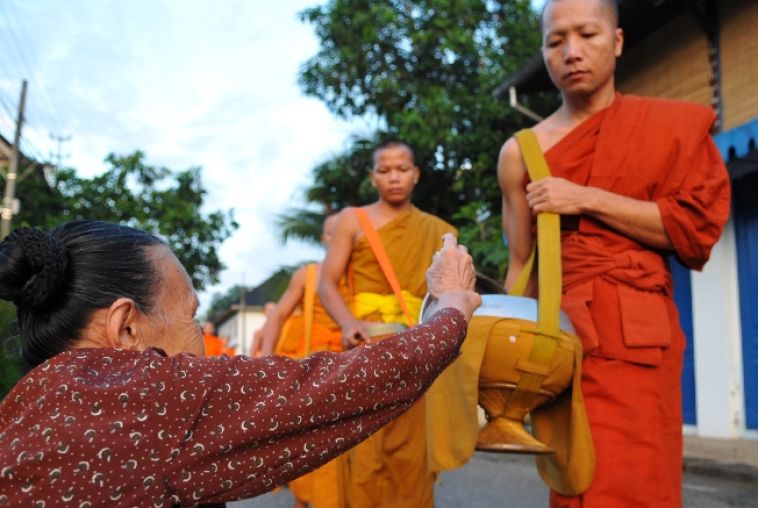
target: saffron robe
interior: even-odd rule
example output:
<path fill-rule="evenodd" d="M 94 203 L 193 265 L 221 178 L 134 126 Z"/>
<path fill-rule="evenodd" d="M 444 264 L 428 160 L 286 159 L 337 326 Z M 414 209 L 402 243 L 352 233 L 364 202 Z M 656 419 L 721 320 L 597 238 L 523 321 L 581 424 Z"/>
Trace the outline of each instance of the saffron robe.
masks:
<path fill-rule="evenodd" d="M 346 500 L 340 480 L 341 476 L 339 472 L 344 465 L 340 462 L 345 460 L 340 456 L 309 473 L 289 482 L 288 486 L 295 497 L 314 508 L 338 508 L 346 506 Z M 313 313 L 310 346 L 310 352 L 323 351 L 341 352 L 343 349 L 341 328 L 331 318 L 323 307 L 317 294 L 314 294 Z M 302 358 L 306 356 L 306 337 L 305 324 L 306 316 L 298 314 L 298 321 L 290 323 L 288 332 L 289 338 L 295 337 L 294 348 L 287 350 L 286 346 L 277 349 L 277 353 L 294 358 Z M 340 288 L 343 298 L 347 296 L 345 284 L 340 284 Z M 317 280 L 320 264 L 316 264 L 313 269 Z M 311 287 L 307 282 L 305 292 L 311 290 L 315 291 L 315 284 Z M 301 305 L 305 309 L 305 293 Z"/>
<path fill-rule="evenodd" d="M 343 353 L 319 352 L 299 362 L 282 356 L 253 359 L 246 356 L 196 357 L 187 353 L 168 358 L 161 350 L 129 351 L 106 348 L 69 350 L 53 357 L 29 372 L 0 403 L 0 505 L 5 507 L 56 506 L 183 506 L 230 501 L 257 496 L 321 465 L 367 437 L 414 404 L 440 372 L 457 356 L 466 331 L 466 320 L 456 309 L 443 309 L 430 322 L 375 344 Z M 367 363 L 377 369 L 370 375 L 365 370 Z"/>
<path fill-rule="evenodd" d="M 423 402 L 419 402 L 406 413 L 349 452 L 346 482 L 350 506 L 354 508 L 373 507 L 421 508 L 434 506 L 434 475 L 428 469 L 426 455 L 425 414 Z M 425 273 L 431 263 L 433 254 L 442 246 L 442 236 L 446 233 L 456 233 L 455 229 L 447 223 L 414 207 L 377 230 L 402 289 L 419 298 L 423 297 L 427 291 Z M 394 294 L 374 256 L 367 239 L 364 235 L 356 241 L 350 259 L 355 293 Z M 381 314 L 376 312 L 360 318 L 366 320 L 381 321 Z"/>
<path fill-rule="evenodd" d="M 225 354 L 231 356 L 235 355 L 235 350 L 226 346 L 226 341 L 214 335 L 205 333 L 203 337 L 206 356 L 219 356 Z"/>
<path fill-rule="evenodd" d="M 582 369 L 582 388 L 596 452 L 596 472 L 591 487 L 580 496 L 569 497 L 551 493 L 552 507 L 681 507 L 682 438 L 681 375 L 685 341 L 672 295 L 672 281 L 665 252 L 652 249 L 587 216 L 563 217 L 562 250 L 564 282 L 563 306 L 582 340 L 585 356 Z M 613 104 L 576 127 L 545 154 L 553 176 L 657 204 L 675 255 L 692 269 L 702 269 L 728 218 L 730 197 L 728 173 L 709 134 L 715 115 L 709 108 L 683 102 L 618 95 Z"/>
<path fill-rule="evenodd" d="M 341 352 L 343 349 L 341 328 L 329 315 L 321 303 L 318 294 L 314 292 L 314 299 L 311 338 L 310 339 L 310 352 L 325 351 Z M 298 309 L 287 319 L 282 327 L 275 349 L 275 353 L 293 358 L 302 358 L 306 356 L 305 325 L 306 318 L 304 314 L 305 302 L 305 293 Z M 340 293 L 346 302 L 349 298 L 347 281 L 343 278 L 340 282 L 339 287 Z M 320 263 L 315 268 L 317 281 L 320 268 Z"/>

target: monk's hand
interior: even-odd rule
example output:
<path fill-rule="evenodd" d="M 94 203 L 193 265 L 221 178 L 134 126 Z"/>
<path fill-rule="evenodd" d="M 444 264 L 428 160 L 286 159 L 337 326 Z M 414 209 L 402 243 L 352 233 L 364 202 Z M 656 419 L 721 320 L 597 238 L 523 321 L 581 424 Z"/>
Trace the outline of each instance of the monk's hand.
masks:
<path fill-rule="evenodd" d="M 371 343 L 371 338 L 367 330 L 366 323 L 356 319 L 342 326 L 342 333 L 343 345 L 346 349 L 350 349 L 364 343 Z"/>
<path fill-rule="evenodd" d="M 589 188 L 574 183 L 562 178 L 549 177 L 528 184 L 526 188 L 526 196 L 528 204 L 533 214 L 548 212 L 564 215 L 578 215 L 583 214 L 587 204 Z"/>
<path fill-rule="evenodd" d="M 426 274 L 428 291 L 433 298 L 439 300 L 439 308 L 450 306 L 457 308 L 469 319 L 475 310 L 481 303 L 481 298 L 474 291 L 476 275 L 472 259 L 464 245 L 458 245 L 455 237 L 449 233 L 443 236 L 443 247 L 433 256 L 432 263 Z"/>

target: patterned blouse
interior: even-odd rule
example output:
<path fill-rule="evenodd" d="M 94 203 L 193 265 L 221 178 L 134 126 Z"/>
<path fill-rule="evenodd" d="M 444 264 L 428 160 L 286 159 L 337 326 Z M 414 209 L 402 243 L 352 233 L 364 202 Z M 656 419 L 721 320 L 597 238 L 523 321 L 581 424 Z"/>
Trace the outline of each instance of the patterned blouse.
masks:
<path fill-rule="evenodd" d="M 187 354 L 171 357 L 156 348 L 140 352 L 109 349 L 79 349 L 60 353 L 34 369 L 18 383 L 0 404 L 0 506 L 48 507 L 147 506 L 193 505 L 235 500 L 259 495 L 320 465 L 353 446 L 406 410 L 422 395 L 438 374 L 457 356 L 466 332 L 466 320 L 458 310 L 444 309 L 427 323 L 375 344 L 339 354 L 324 352 L 299 361 L 281 357 L 253 359 L 245 356 L 197 357 Z"/>

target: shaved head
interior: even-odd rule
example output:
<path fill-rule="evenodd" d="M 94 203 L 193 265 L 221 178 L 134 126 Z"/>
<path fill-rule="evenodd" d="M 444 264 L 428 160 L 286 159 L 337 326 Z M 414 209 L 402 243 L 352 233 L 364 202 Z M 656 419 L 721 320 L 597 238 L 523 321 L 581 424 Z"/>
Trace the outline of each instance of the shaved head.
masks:
<path fill-rule="evenodd" d="M 618 27 L 619 19 L 619 15 L 618 0 L 573 0 L 575 1 L 596 2 L 602 4 L 610 17 L 614 28 Z M 571 0 L 546 0 L 543 6 L 540 18 L 540 27 L 542 32 L 544 32 L 544 21 L 546 12 L 552 4 L 564 1 L 573 1 Z"/>

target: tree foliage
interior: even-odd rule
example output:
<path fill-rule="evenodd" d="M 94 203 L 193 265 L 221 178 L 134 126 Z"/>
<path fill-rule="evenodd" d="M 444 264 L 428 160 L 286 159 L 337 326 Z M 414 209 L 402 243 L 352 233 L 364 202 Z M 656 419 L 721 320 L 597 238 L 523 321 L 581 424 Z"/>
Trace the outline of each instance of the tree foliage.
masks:
<path fill-rule="evenodd" d="M 144 153 L 138 151 L 125 156 L 109 155 L 106 160 L 107 167 L 104 172 L 91 178 L 79 177 L 73 169 L 64 169 L 48 174 L 40 167 L 36 167 L 18 182 L 16 195 L 21 201 L 20 213 L 13 218 L 12 227 L 31 226 L 47 229 L 74 219 L 97 219 L 124 224 L 149 231 L 164 238 L 187 270 L 196 288 L 201 289 L 216 282 L 223 266 L 218 256 L 218 247 L 238 227 L 231 211 L 213 211 L 204 214 L 203 208 L 206 191 L 202 185 L 200 168 L 194 167 L 179 172 L 147 164 Z M 15 306 L 6 302 L 0 302 L 0 398 L 11 388 L 22 372 L 18 359 L 17 331 L 15 325 Z M 33 162 L 23 161 L 22 169 Z"/>
<path fill-rule="evenodd" d="M 538 17 L 527 0 L 490 1 L 486 0 L 423 0 L 409 1 L 331 0 L 328 4 L 303 11 L 300 19 L 314 26 L 321 50 L 301 67 L 300 82 L 305 92 L 322 100 L 339 117 L 348 118 L 370 115 L 378 118 L 385 127 L 371 136 L 353 139 L 345 151 L 314 167 L 314 182 L 306 193 L 307 201 L 329 211 L 348 205 L 362 204 L 376 199 L 364 176 L 371 165 L 371 152 L 377 141 L 388 137 L 401 138 L 413 146 L 422 176 L 414 194 L 415 205 L 454 223 L 473 248 L 478 270 L 501 279 L 508 254 L 502 245 L 499 223 L 500 195 L 495 172 L 500 145 L 514 132 L 531 122 L 492 95 L 496 87 L 539 49 Z M 552 97 L 540 97 L 549 102 Z"/>
<path fill-rule="evenodd" d="M 61 223 L 76 219 L 98 219 L 127 225 L 148 231 L 164 238 L 187 270 L 196 288 L 201 289 L 216 282 L 223 267 L 218 255 L 218 247 L 238 226 L 234 220 L 232 211 L 203 212 L 204 198 L 207 193 L 202 184 L 200 167 L 194 167 L 178 172 L 166 168 L 147 164 L 144 152 L 138 151 L 125 156 L 109 155 L 106 159 L 106 168 L 102 173 L 91 178 L 80 178 L 73 169 L 63 169 L 52 174 L 45 180 L 38 171 L 18 184 L 18 195 L 22 204 L 20 214 L 14 218 L 13 226 L 35 226 L 47 229 Z"/>

